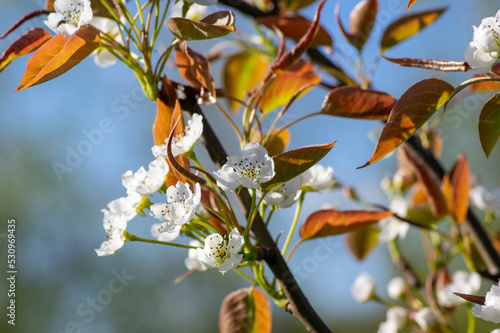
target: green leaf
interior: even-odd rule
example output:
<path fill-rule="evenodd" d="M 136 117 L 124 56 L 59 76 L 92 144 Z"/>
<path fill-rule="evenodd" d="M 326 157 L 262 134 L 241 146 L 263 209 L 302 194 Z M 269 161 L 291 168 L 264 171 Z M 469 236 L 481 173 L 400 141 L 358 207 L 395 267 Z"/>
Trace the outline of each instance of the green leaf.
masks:
<path fill-rule="evenodd" d="M 174 36 L 182 40 L 200 40 L 218 38 L 226 35 L 233 31 L 234 31 L 235 17 L 231 11 L 220 11 L 209 15 L 200 21 L 196 21 L 185 18 L 179 17 L 170 18 L 167 22 L 168 27 Z"/>
<path fill-rule="evenodd" d="M 438 79 L 427 79 L 417 83 L 407 90 L 396 103 L 393 108 L 372 156 L 368 162 L 359 168 L 365 167 L 376 162 L 394 150 L 404 142 L 428 120 L 449 98 L 453 88 L 449 83 Z"/>
<path fill-rule="evenodd" d="M 320 161 L 332 148 L 335 145 L 336 141 L 330 144 L 306 146 L 277 155 L 273 157 L 276 175 L 268 182 L 261 184 L 261 188 L 265 192 L 269 191 L 283 183 L 299 175 Z"/>
<path fill-rule="evenodd" d="M 301 238 L 305 240 L 342 234 L 361 228 L 369 226 L 385 218 L 394 214 L 392 211 L 370 211 L 362 210 L 356 211 L 352 210 L 346 211 L 339 211 L 331 209 L 317 211 L 308 216 L 301 228 L 300 233 Z"/>
<path fill-rule="evenodd" d="M 383 53 L 395 45 L 403 41 L 421 31 L 422 29 L 431 24 L 442 15 L 446 8 L 442 8 L 440 9 L 426 11 L 402 17 L 388 26 L 383 34 L 380 46 L 380 52 Z"/>
<path fill-rule="evenodd" d="M 354 87 L 342 87 L 334 89 L 328 94 L 323 102 L 321 109 L 322 113 L 329 115 L 341 117 L 360 119 L 385 120 L 389 117 L 391 111 L 396 101 L 391 95 L 373 90 L 365 90 Z"/>
<path fill-rule="evenodd" d="M 244 332 L 249 333 L 271 333 L 272 323 L 271 309 L 265 294 L 261 291 L 253 288 L 242 288 L 227 295 L 222 304 L 219 317 L 219 327 L 220 333 Z"/>
<path fill-rule="evenodd" d="M 478 128 L 479 128 L 479 135 L 482 147 L 482 148 L 488 158 L 493 148 L 496 144 L 500 136 L 500 93 L 497 93 L 488 100 L 481 111 Z"/>
<path fill-rule="evenodd" d="M 375 249 L 378 244 L 378 234 L 380 233 L 379 229 L 372 227 L 366 227 L 362 228 L 356 229 L 347 234 L 346 239 L 347 247 L 351 252 L 358 260 L 362 260 L 366 258 L 368 254 Z"/>

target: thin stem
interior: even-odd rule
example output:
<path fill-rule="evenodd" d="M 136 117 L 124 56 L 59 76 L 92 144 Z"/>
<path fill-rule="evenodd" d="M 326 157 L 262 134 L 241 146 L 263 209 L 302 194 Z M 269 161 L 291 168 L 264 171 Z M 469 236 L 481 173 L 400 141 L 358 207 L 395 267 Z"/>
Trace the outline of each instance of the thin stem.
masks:
<path fill-rule="evenodd" d="M 316 112 L 314 113 L 308 114 L 298 118 L 294 120 L 277 130 L 276 131 L 268 140 L 269 141 L 271 141 L 273 137 L 275 137 L 277 136 L 283 131 L 289 127 L 301 121 L 313 116 L 320 115 L 324 115 L 324 113 L 320 112 Z"/>
<path fill-rule="evenodd" d="M 472 307 L 473 305 L 469 303 L 467 303 L 466 306 L 467 306 L 467 310 L 468 324 L 467 333 L 474 333 L 475 331 L 475 324 L 476 320 L 475 317 L 472 312 Z"/>
<path fill-rule="evenodd" d="M 199 220 L 192 219 L 190 222 L 194 224 L 196 224 L 208 229 L 215 233 L 219 233 L 219 230 L 218 230 L 214 227 L 208 223 L 203 222 Z"/>
<path fill-rule="evenodd" d="M 258 282 L 250 277 L 244 273 L 240 270 L 240 269 L 236 268 L 234 270 L 237 274 L 241 276 L 247 280 L 251 283 L 255 285 L 258 285 Z"/>
<path fill-rule="evenodd" d="M 286 253 L 297 224 L 301 210 L 303 201 L 304 199 L 304 193 L 302 193 L 299 198 L 297 204 L 292 224 L 290 228 L 282 250 L 281 253 L 284 257 Z"/>
<path fill-rule="evenodd" d="M 126 231 L 124 231 L 125 238 L 129 241 L 138 241 L 150 243 L 165 245 L 177 247 L 186 248 L 191 249 L 191 248 L 195 249 L 199 247 L 188 245 L 161 241 L 157 240 L 142 238 L 135 235 L 131 234 Z"/>
<path fill-rule="evenodd" d="M 253 215 L 254 209 L 255 211 L 256 201 L 256 190 L 254 189 L 251 190 L 252 194 L 252 199 L 250 209 L 248 213 L 247 221 L 244 233 L 244 237 L 245 243 L 247 243 L 250 229 Z"/>
<path fill-rule="evenodd" d="M 286 259 L 287 264 L 291 258 L 291 257 L 300 244 L 302 244 L 303 240 L 304 239 L 300 239 L 294 246 L 290 252 L 287 258 Z"/>
<path fill-rule="evenodd" d="M 228 121 L 233 128 L 235 132 L 238 137 L 240 144 L 240 146 L 243 142 L 243 139 L 241 134 L 238 128 L 228 113 L 222 108 L 218 102 L 215 103 L 216 106 L 221 112 Z"/>

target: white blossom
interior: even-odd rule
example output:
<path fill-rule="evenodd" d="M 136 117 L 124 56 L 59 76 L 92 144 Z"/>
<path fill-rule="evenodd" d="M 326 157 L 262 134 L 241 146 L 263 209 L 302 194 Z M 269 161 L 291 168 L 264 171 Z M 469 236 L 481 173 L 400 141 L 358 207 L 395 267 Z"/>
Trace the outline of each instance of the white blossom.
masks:
<path fill-rule="evenodd" d="M 140 194 L 136 193 L 131 193 L 126 197 L 122 197 L 118 199 L 111 201 L 107 206 L 110 214 L 116 215 L 124 218 L 127 222 L 134 218 L 137 214 L 136 209 L 140 202 L 142 198 Z M 101 211 L 106 212 L 106 209 Z"/>
<path fill-rule="evenodd" d="M 168 242 L 172 242 L 179 236 L 180 232 L 180 230 L 175 231 L 171 232 L 161 232 L 158 230 L 162 227 L 160 223 L 156 223 L 151 226 L 151 233 L 153 237 L 158 239 L 159 241 Z"/>
<path fill-rule="evenodd" d="M 264 203 L 268 205 L 276 205 L 280 208 L 286 208 L 291 206 L 297 201 L 301 194 L 302 177 L 300 175 L 276 187 L 266 194 L 263 200 Z M 258 191 L 256 196 L 260 197 L 262 194 L 262 192 Z"/>
<path fill-rule="evenodd" d="M 414 318 L 415 322 L 419 325 L 419 327 L 425 331 L 429 330 L 434 324 L 435 320 L 435 316 L 434 315 L 429 308 L 424 308 L 415 313 Z"/>
<path fill-rule="evenodd" d="M 199 271 L 205 271 L 208 269 L 201 261 L 197 259 L 197 249 L 192 248 L 188 250 L 188 257 L 186 257 L 184 263 L 188 270 L 192 270 L 193 269 Z M 190 240 L 189 245 L 193 246 L 202 247 L 205 245 L 203 244 L 197 240 Z"/>
<path fill-rule="evenodd" d="M 489 321 L 496 323 L 500 323 L 500 285 L 493 285 L 490 290 L 485 297 L 485 301 L 484 305 L 477 304 L 472 308 L 472 312 L 475 316 L 483 319 Z"/>
<path fill-rule="evenodd" d="M 479 290 L 481 283 L 481 278 L 478 273 L 473 272 L 469 274 L 468 272 L 461 270 L 457 270 L 453 275 L 450 283 L 446 284 L 442 289 L 438 291 L 437 295 L 439 304 L 446 307 L 452 307 L 460 304 L 466 301 L 462 298 L 457 296 L 453 293 L 456 292 L 466 294 L 475 294 Z"/>
<path fill-rule="evenodd" d="M 368 301 L 374 297 L 375 293 L 375 283 L 372 277 L 366 273 L 361 273 L 355 280 L 351 288 L 351 293 L 354 299 L 359 303 L 364 303 Z"/>
<path fill-rule="evenodd" d="M 91 25 L 114 39 L 119 43 L 123 45 L 123 42 L 120 33 L 120 28 L 118 23 L 114 20 L 108 18 L 102 17 L 93 17 L 89 24 Z M 115 64 L 118 59 L 110 52 L 102 47 L 98 47 L 92 54 L 95 64 L 103 68 L 111 66 Z"/>
<path fill-rule="evenodd" d="M 107 256 L 113 254 L 124 245 L 124 240 L 123 231 L 125 230 L 119 229 L 113 229 L 108 232 L 107 240 L 101 244 L 100 248 L 95 250 L 98 256 Z"/>
<path fill-rule="evenodd" d="M 55 12 L 49 14 L 47 18 L 44 22 L 48 27 L 58 34 L 62 35 L 67 39 L 83 26 L 90 24 L 93 16 L 90 0 L 56 0 L 54 3 Z"/>
<path fill-rule="evenodd" d="M 246 188 L 255 189 L 259 188 L 261 183 L 265 183 L 273 178 L 275 174 L 274 167 L 274 162 L 272 158 L 268 156 L 268 152 L 264 147 L 257 143 L 249 143 L 243 148 L 241 156 L 236 155 L 228 156 L 227 161 L 220 170 L 213 173 L 217 179 L 217 186 L 221 187 L 223 191 L 234 190 L 241 185 Z"/>
<path fill-rule="evenodd" d="M 481 186 L 474 186 L 470 192 L 470 198 L 471 202 L 475 207 L 488 212 L 492 212 L 496 216 L 500 216 L 500 188 L 498 188 L 491 190 Z"/>
<path fill-rule="evenodd" d="M 220 272 L 223 273 L 238 266 L 243 258 L 243 255 L 238 253 L 244 244 L 244 239 L 235 227 L 229 234 L 229 239 L 225 240 L 220 234 L 212 234 L 205 239 L 205 244 L 203 249 L 200 248 L 196 249 L 196 259 L 202 262 L 206 267 L 213 268 L 217 267 Z"/>
<path fill-rule="evenodd" d="M 473 69 L 469 71 L 473 74 L 485 74 L 489 72 L 496 63 L 500 55 L 500 9 L 494 17 L 488 17 L 483 19 L 479 27 L 472 26 L 474 30 L 473 37 L 473 41 L 469 43 L 465 52 L 464 56 L 466 60 Z"/>
<path fill-rule="evenodd" d="M 389 321 L 385 321 L 380 323 L 378 328 L 377 333 L 397 333 L 398 330 L 397 325 L 395 322 Z"/>
<path fill-rule="evenodd" d="M 203 116 L 197 114 L 193 114 L 192 119 L 188 120 L 188 123 L 184 131 L 184 135 L 175 136 L 172 140 L 171 150 L 174 157 L 188 152 L 197 140 L 202 134 L 203 130 Z M 162 157 L 167 158 L 167 153 L 166 144 L 160 146 L 156 145 L 152 147 L 152 151 L 153 155 Z M 168 138 L 164 141 L 167 142 Z"/>
<path fill-rule="evenodd" d="M 127 193 L 131 193 L 136 192 L 143 196 L 151 195 L 160 189 L 165 181 L 165 177 L 168 173 L 169 169 L 168 165 L 165 159 L 161 157 L 151 162 L 150 161 L 148 172 L 141 166 L 135 174 L 130 170 L 122 175 L 122 180 L 123 186 L 127 189 Z"/>
<path fill-rule="evenodd" d="M 389 297 L 396 300 L 402 297 L 403 297 L 404 293 L 408 290 L 408 285 L 405 279 L 399 276 L 392 278 L 389 282 L 387 286 L 387 289 Z"/>
<path fill-rule="evenodd" d="M 405 238 L 410 225 L 407 223 L 393 216 L 388 216 L 390 217 L 385 218 L 378 222 L 378 226 L 381 231 L 379 235 L 379 241 L 384 243 L 399 238 L 403 239 Z M 395 198 L 391 200 L 390 207 L 391 211 L 402 217 L 406 216 L 407 210 L 407 203 L 405 199 L 397 195 Z"/>
<path fill-rule="evenodd" d="M 179 230 L 182 225 L 190 221 L 194 215 L 197 207 L 199 205 L 201 198 L 201 192 L 200 185 L 196 182 L 194 194 L 187 183 L 186 184 L 179 181 L 175 186 L 170 186 L 167 190 L 167 203 L 159 203 L 151 205 L 150 210 L 151 215 L 163 222 L 160 228 L 159 232 L 175 232 Z"/>
<path fill-rule="evenodd" d="M 336 182 L 333 176 L 333 168 L 329 166 L 325 168 L 324 166 L 317 164 L 307 170 L 302 174 L 303 180 L 302 186 L 304 190 L 311 191 L 319 191 L 323 190 L 330 189 L 335 186 Z"/>
<path fill-rule="evenodd" d="M 491 333 L 500 333 L 500 329 L 495 329 L 490 332 Z"/>
<path fill-rule="evenodd" d="M 396 324 L 397 329 L 402 329 L 405 325 L 407 321 L 408 317 L 408 312 L 405 308 L 397 306 L 396 306 L 389 308 L 386 314 L 387 322 L 391 322 Z"/>

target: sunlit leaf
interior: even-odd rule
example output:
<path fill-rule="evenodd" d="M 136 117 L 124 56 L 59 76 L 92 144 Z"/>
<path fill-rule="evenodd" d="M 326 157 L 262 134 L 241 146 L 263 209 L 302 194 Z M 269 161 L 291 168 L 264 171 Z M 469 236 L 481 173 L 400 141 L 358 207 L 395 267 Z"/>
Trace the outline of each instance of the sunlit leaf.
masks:
<path fill-rule="evenodd" d="M 276 175 L 268 182 L 261 184 L 263 191 L 268 192 L 273 188 L 299 175 L 320 161 L 333 147 L 336 141 L 330 144 L 316 145 L 302 147 L 294 150 L 288 151 L 273 157 Z"/>
<path fill-rule="evenodd" d="M 369 226 L 385 218 L 394 214 L 392 211 L 367 211 L 363 210 L 355 211 L 339 211 L 330 209 L 317 211 L 308 216 L 301 228 L 300 233 L 301 238 L 304 240 L 341 234 L 346 233 L 361 228 Z"/>
<path fill-rule="evenodd" d="M 299 15 L 291 15 L 289 16 L 268 16 L 256 19 L 257 22 L 271 28 L 274 26 L 282 32 L 284 36 L 297 42 L 305 35 L 312 23 L 311 21 Z M 332 46 L 333 41 L 328 32 L 320 25 L 318 32 L 314 37 L 311 43 L 311 47 L 324 46 Z"/>
<path fill-rule="evenodd" d="M 196 21 L 180 17 L 176 17 L 170 18 L 167 22 L 168 27 L 174 36 L 182 40 L 199 40 L 216 38 L 224 36 L 234 31 L 235 17 L 231 11 L 220 11 L 211 14 L 199 21 Z"/>
<path fill-rule="evenodd" d="M 467 215 L 469 198 L 470 186 L 470 170 L 466 156 L 464 154 L 460 154 L 457 161 L 452 169 L 450 173 L 450 177 L 452 189 L 452 210 L 451 212 L 455 220 L 460 223 L 464 222 Z"/>
<path fill-rule="evenodd" d="M 278 6 L 291 12 L 293 12 L 297 10 L 308 6 L 315 2 L 317 0 L 278 0 Z"/>
<path fill-rule="evenodd" d="M 321 80 L 321 76 L 315 74 L 314 68 L 310 63 L 300 60 L 286 71 L 279 75 L 276 79 L 272 81 L 264 92 L 261 101 L 261 106 L 263 113 L 268 113 L 276 108 L 284 105 L 289 102 L 296 93 L 307 86 L 320 84 Z M 309 89 L 307 89 L 299 96 L 303 96 Z"/>
<path fill-rule="evenodd" d="M 442 216 L 447 214 L 448 210 L 446 201 L 441 190 L 440 182 L 435 174 L 418 158 L 411 152 L 407 149 L 405 149 L 405 153 L 415 172 L 419 181 L 423 187 L 424 190 L 431 209 L 435 216 Z"/>
<path fill-rule="evenodd" d="M 99 34 L 98 30 L 91 26 L 78 30 L 67 42 L 62 35 L 58 35 L 45 42 L 31 57 L 28 61 L 25 72 L 16 91 L 22 90 L 27 88 L 53 79 L 63 74 L 75 66 L 88 56 L 99 46 L 100 42 Z"/>
<path fill-rule="evenodd" d="M 402 17 L 388 26 L 383 34 L 380 46 L 381 54 L 390 48 L 399 43 L 414 35 L 433 22 L 440 17 L 442 13 L 447 9 L 442 7 L 441 9 L 426 11 Z"/>
<path fill-rule="evenodd" d="M 414 5 L 412 4 L 415 4 L 417 0 L 409 0 L 405 14 L 406 13 L 407 13 L 409 9 Z"/>
<path fill-rule="evenodd" d="M 231 333 L 235 332 L 250 333 L 270 333 L 272 328 L 272 319 L 270 306 L 265 294 L 259 290 L 252 288 L 242 288 L 227 295 L 222 304 L 219 317 L 219 327 L 220 333 Z"/>
<path fill-rule="evenodd" d="M 431 59 L 404 58 L 392 58 L 383 56 L 381 57 L 385 59 L 401 66 L 410 67 L 414 67 L 441 71 L 448 72 L 463 72 L 468 71 L 471 67 L 467 62 L 463 61 L 451 61 Z"/>
<path fill-rule="evenodd" d="M 265 143 L 264 146 L 268 152 L 268 156 L 274 156 L 283 153 L 288 146 L 290 139 L 290 131 L 287 129 L 281 131 L 279 130 L 274 130 L 271 135 L 270 140 Z M 251 141 L 256 142 L 259 140 L 258 134 L 254 131 L 251 136 Z"/>
<path fill-rule="evenodd" d="M 359 50 L 361 50 L 368 39 L 375 22 L 378 10 L 378 0 L 362 0 L 351 10 L 350 17 L 349 32 L 346 32 L 340 20 L 338 5 L 336 11 L 337 22 L 345 38 L 355 47 Z"/>
<path fill-rule="evenodd" d="M 235 98 L 242 100 L 244 100 L 246 96 L 260 81 L 264 76 L 270 63 L 270 58 L 265 54 L 253 52 L 241 52 L 228 57 L 223 69 L 224 87 L 226 94 Z M 242 105 L 233 99 L 227 99 L 232 112 L 236 111 Z"/>
<path fill-rule="evenodd" d="M 452 86 L 446 82 L 438 79 L 427 79 L 417 83 L 407 90 L 396 103 L 393 108 L 372 156 L 368 162 L 360 168 L 367 166 L 376 162 L 395 149 L 404 142 L 430 118 L 447 100 L 453 90 Z"/>
<path fill-rule="evenodd" d="M 33 28 L 26 32 L 14 41 L 4 52 L 0 58 L 0 72 L 15 59 L 22 56 L 27 54 L 37 49 L 44 43 L 51 38 L 51 35 L 45 30 L 41 28 Z"/>
<path fill-rule="evenodd" d="M 373 90 L 364 90 L 354 87 L 341 87 L 331 90 L 324 100 L 321 108 L 321 112 L 329 115 L 341 117 L 361 119 L 369 119 L 386 120 L 388 117 L 396 101 L 391 95 Z"/>
<path fill-rule="evenodd" d="M 500 82 L 496 81 L 488 81 L 484 82 L 480 82 L 469 86 L 471 91 L 478 92 L 500 91 Z M 500 72 L 500 63 L 497 63 L 493 68 L 492 70 L 496 72 Z M 487 75 L 477 75 L 475 77 L 487 78 Z"/>
<path fill-rule="evenodd" d="M 182 77 L 190 83 L 196 88 L 200 88 L 200 99 L 203 104 L 211 104 L 215 102 L 216 95 L 214 85 L 214 81 L 210 72 L 210 64 L 204 56 L 194 51 L 188 47 L 185 41 L 176 44 L 175 58 L 177 67 Z"/>
<path fill-rule="evenodd" d="M 351 252 L 358 260 L 362 260 L 366 258 L 368 254 L 374 250 L 378 244 L 378 239 L 379 229 L 371 227 L 364 227 L 352 231 L 348 233 L 346 237 L 347 247 Z"/>
<path fill-rule="evenodd" d="M 500 93 L 497 93 L 489 99 L 483 107 L 480 114 L 479 119 L 479 123 L 478 127 L 479 131 L 479 135 L 482 147 L 487 157 L 488 157 L 496 144 L 500 136 Z"/>
<path fill-rule="evenodd" d="M 184 129 L 184 123 L 181 114 L 181 109 L 174 86 L 165 75 L 162 79 L 161 89 L 158 95 L 157 104 L 157 112 L 155 121 L 153 127 L 153 136 L 155 145 L 164 145 L 169 136 L 172 128 L 177 120 L 179 119 L 176 129 L 175 134 L 181 134 Z M 173 168 L 170 168 L 169 172 L 166 177 L 166 186 L 176 185 L 177 179 L 185 183 L 185 179 L 182 175 L 174 173 Z M 189 160 L 182 156 L 177 156 L 177 162 L 183 166 L 189 165 Z"/>

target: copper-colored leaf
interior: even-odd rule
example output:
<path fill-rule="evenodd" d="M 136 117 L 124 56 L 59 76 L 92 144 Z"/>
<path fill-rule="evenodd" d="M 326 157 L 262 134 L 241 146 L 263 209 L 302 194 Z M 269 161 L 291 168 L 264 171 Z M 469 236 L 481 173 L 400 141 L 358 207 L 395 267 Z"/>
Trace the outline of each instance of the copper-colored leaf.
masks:
<path fill-rule="evenodd" d="M 5 50 L 0 59 L 0 72 L 15 59 L 19 57 L 27 54 L 35 50 L 52 37 L 45 29 L 39 28 L 33 28 L 26 32 L 18 38 Z"/>
<path fill-rule="evenodd" d="M 272 328 L 272 319 L 270 306 L 265 294 L 257 289 L 249 288 L 242 288 L 227 295 L 222 304 L 219 317 L 219 329 L 221 333 L 231 333 L 235 332 L 248 333 L 270 333 Z"/>
<path fill-rule="evenodd" d="M 311 21 L 299 15 L 291 15 L 287 16 L 268 16 L 259 18 L 255 18 L 257 22 L 271 28 L 274 26 L 282 32 L 284 36 L 297 42 L 305 35 L 312 23 Z M 321 26 L 311 42 L 311 47 L 324 46 L 332 46 L 333 41 L 328 32 Z"/>
<path fill-rule="evenodd" d="M 356 211 L 339 211 L 331 209 L 317 211 L 308 216 L 301 228 L 300 233 L 301 238 L 304 240 L 341 234 L 355 230 L 360 228 L 369 226 L 385 218 L 394 214 L 392 211 L 366 211 L 362 210 Z"/>
<path fill-rule="evenodd" d="M 47 0 L 45 6 L 46 9 L 51 10 L 55 10 L 54 5 L 55 0 Z"/>
<path fill-rule="evenodd" d="M 358 260 L 362 260 L 366 258 L 369 253 L 376 248 L 378 242 L 378 238 L 379 230 L 375 228 L 371 227 L 364 227 L 352 231 L 347 234 L 346 239 L 347 244 L 348 248 L 351 252 Z"/>
<path fill-rule="evenodd" d="M 435 216 L 441 216 L 446 215 L 448 211 L 446 201 L 440 188 L 440 182 L 434 173 L 418 158 L 411 152 L 407 149 L 405 149 L 405 153 L 415 172 L 419 181 L 423 186 L 429 204 L 432 211 Z"/>
<path fill-rule="evenodd" d="M 45 42 L 31 57 L 28 61 L 25 72 L 16 91 L 22 90 L 27 88 L 53 79 L 63 74 L 75 66 L 92 53 L 100 45 L 99 31 L 92 26 L 88 26 L 78 30 L 67 42 L 62 35 L 58 35 Z"/>
<path fill-rule="evenodd" d="M 182 40 L 199 40 L 216 38 L 224 36 L 234 31 L 235 17 L 231 11 L 219 11 L 209 15 L 200 21 L 196 21 L 180 17 L 176 17 L 170 18 L 167 22 L 168 27 L 174 36 Z"/>
<path fill-rule="evenodd" d="M 350 40 L 351 44 L 359 50 L 361 50 L 369 37 L 375 22 L 378 10 L 378 0 L 363 0 L 358 3 L 353 9 L 350 14 Z"/>
<path fill-rule="evenodd" d="M 404 58 L 392 58 L 383 56 L 381 57 L 385 59 L 401 66 L 422 68 L 435 70 L 447 72 L 464 72 L 468 71 L 471 67 L 467 62 L 463 61 L 453 61 L 430 59 Z"/>
<path fill-rule="evenodd" d="M 181 115 L 181 109 L 174 86 L 167 77 L 163 77 L 162 80 L 161 89 L 158 95 L 157 104 L 157 113 L 153 128 L 153 136 L 155 145 L 164 145 L 177 119 L 179 119 L 179 123 L 177 125 L 175 134 L 181 134 L 184 128 L 184 124 Z M 170 168 L 169 172 L 166 177 L 166 186 L 176 185 L 177 179 L 185 183 L 185 178 L 179 174 L 175 175 L 173 168 Z M 177 156 L 177 162 L 183 166 L 189 165 L 189 160 L 182 156 Z"/>
<path fill-rule="evenodd" d="M 270 63 L 270 58 L 266 55 L 261 53 L 245 51 L 229 56 L 223 68 L 224 88 L 227 95 L 241 100 L 245 99 L 246 95 L 257 85 L 264 76 Z M 240 103 L 231 99 L 227 99 L 232 112 L 238 109 L 241 105 Z"/>
<path fill-rule="evenodd" d="M 320 18 L 321 12 L 327 0 L 321 0 L 318 5 L 315 14 L 314 18 L 310 26 L 306 32 L 298 42 L 289 50 L 279 57 L 276 58 L 276 60 L 271 67 L 273 73 L 279 74 L 288 69 L 298 61 L 311 45 L 313 41 L 314 37 L 318 32 L 320 28 Z"/>
<path fill-rule="evenodd" d="M 389 25 L 383 34 L 380 46 L 381 54 L 390 48 L 399 43 L 414 35 L 433 22 L 440 17 L 442 13 L 447 9 L 442 7 L 441 9 L 426 11 L 402 17 Z"/>
<path fill-rule="evenodd" d="M 480 82 L 469 86 L 469 87 L 472 91 L 479 92 L 500 91 L 500 82 L 496 81 L 487 81 L 485 82 Z M 492 70 L 496 72 L 500 72 L 500 63 L 497 63 L 493 68 Z M 486 78 L 488 76 L 486 75 L 477 75 L 474 77 L 482 77 Z"/>
<path fill-rule="evenodd" d="M 330 144 L 316 145 L 302 147 L 294 150 L 288 151 L 273 157 L 276 175 L 269 181 L 261 185 L 263 191 L 268 192 L 273 188 L 299 175 L 320 161 L 332 148 L 336 142 L 336 141 Z"/>
<path fill-rule="evenodd" d="M 391 95 L 373 90 L 364 90 L 354 87 L 342 87 L 334 89 L 328 94 L 323 102 L 321 109 L 322 113 L 330 115 L 349 118 L 385 120 L 387 119 L 396 101 Z"/>
<path fill-rule="evenodd" d="M 464 222 L 467 215 L 469 198 L 470 186 L 470 170 L 466 156 L 464 154 L 460 154 L 457 161 L 454 166 L 450 174 L 450 178 L 452 187 L 452 214 L 455 220 L 460 223 Z"/>
<path fill-rule="evenodd" d="M 367 166 L 376 162 L 395 149 L 404 142 L 430 118 L 446 101 L 453 90 L 452 86 L 446 82 L 438 79 L 427 79 L 417 83 L 407 90 L 396 103 L 393 108 L 372 156 L 368 162 L 360 168 Z"/>
<path fill-rule="evenodd" d="M 322 77 L 314 73 L 314 67 L 309 63 L 301 60 L 274 79 L 264 92 L 261 101 L 261 106 L 263 113 L 267 113 L 289 102 L 296 93 L 307 86 L 320 84 Z M 310 89 L 307 89 L 300 95 L 302 96 Z"/>
<path fill-rule="evenodd" d="M 267 149 L 269 156 L 274 156 L 280 154 L 285 151 L 286 147 L 287 148 L 290 141 L 290 133 L 288 129 L 279 132 L 278 135 L 272 135 L 270 140 L 263 146 Z M 277 130 L 273 130 L 273 134 L 276 133 Z"/>
<path fill-rule="evenodd" d="M 479 131 L 479 135 L 482 147 L 487 157 L 488 157 L 496 144 L 500 136 L 500 93 L 497 93 L 489 99 L 483 107 L 480 114 L 479 119 L 479 123 L 478 127 Z"/>
<path fill-rule="evenodd" d="M 214 81 L 210 72 L 210 64 L 204 56 L 194 51 L 188 47 L 185 41 L 183 41 L 175 45 L 175 55 L 177 67 L 182 77 L 190 83 L 196 88 L 200 88 L 200 101 L 204 104 L 211 104 L 215 102 L 216 95 L 214 85 Z"/>
<path fill-rule="evenodd" d="M 407 13 L 409 9 L 414 5 L 412 4 L 415 4 L 417 0 L 409 0 L 405 14 L 406 13 Z"/>
<path fill-rule="evenodd" d="M 480 296 L 465 294 L 456 292 L 452 292 L 456 295 L 468 301 L 476 304 L 483 305 L 485 304 L 485 298 L 484 296 Z"/>

